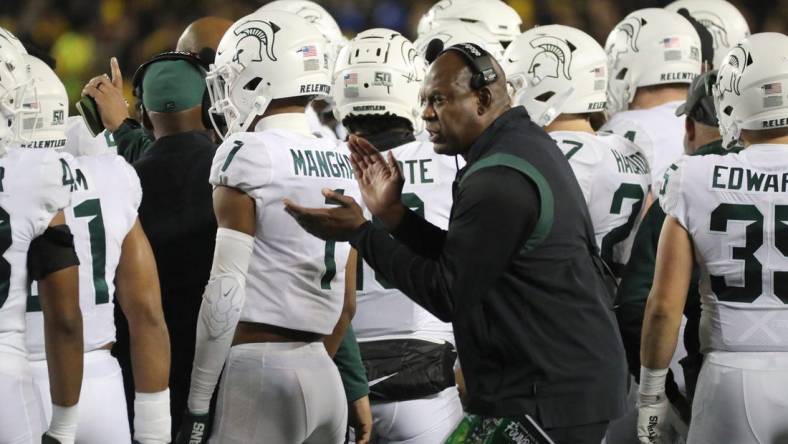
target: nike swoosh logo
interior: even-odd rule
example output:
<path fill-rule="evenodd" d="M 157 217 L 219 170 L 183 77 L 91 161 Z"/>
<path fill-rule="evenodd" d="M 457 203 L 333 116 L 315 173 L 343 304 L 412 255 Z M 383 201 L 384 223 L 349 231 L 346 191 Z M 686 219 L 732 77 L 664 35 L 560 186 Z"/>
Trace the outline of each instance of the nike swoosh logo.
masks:
<path fill-rule="evenodd" d="M 370 381 L 369 381 L 368 385 L 371 386 L 397 375 L 400 372 L 396 372 L 394 373 L 389 375 Z"/>

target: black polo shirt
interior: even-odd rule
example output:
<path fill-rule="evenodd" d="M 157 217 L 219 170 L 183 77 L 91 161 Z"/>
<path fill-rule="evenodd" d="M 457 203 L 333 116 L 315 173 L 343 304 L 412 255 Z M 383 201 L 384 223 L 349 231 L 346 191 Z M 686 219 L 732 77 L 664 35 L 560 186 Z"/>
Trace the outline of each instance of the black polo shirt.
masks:
<path fill-rule="evenodd" d="M 154 141 L 133 165 L 140 179 L 143 195 L 139 211 L 141 224 L 150 242 L 156 261 L 161 289 L 163 310 L 169 332 L 172 358 L 170 376 L 171 406 L 173 430 L 177 431 L 186 404 L 194 355 L 196 325 L 203 292 L 208 280 L 212 263 L 217 226 L 212 205 L 212 188 L 208 180 L 216 147 L 207 131 L 191 131 L 180 134 L 162 137 Z M 121 361 L 125 377 L 130 377 L 129 363 Z"/>
<path fill-rule="evenodd" d="M 468 390 L 468 411 L 485 416 L 503 417 L 532 414 L 547 428 L 586 424 L 616 418 L 625 411 L 626 373 L 624 354 L 609 296 L 590 254 L 595 249 L 588 212 L 572 170 L 560 150 L 544 131 L 532 122 L 522 106 L 503 113 L 474 143 L 467 154 L 467 164 L 458 174 L 448 232 L 436 227 L 409 211 L 392 236 L 367 222 L 354 233 L 351 242 L 367 263 L 402 292 L 444 321 L 451 321 Z"/>

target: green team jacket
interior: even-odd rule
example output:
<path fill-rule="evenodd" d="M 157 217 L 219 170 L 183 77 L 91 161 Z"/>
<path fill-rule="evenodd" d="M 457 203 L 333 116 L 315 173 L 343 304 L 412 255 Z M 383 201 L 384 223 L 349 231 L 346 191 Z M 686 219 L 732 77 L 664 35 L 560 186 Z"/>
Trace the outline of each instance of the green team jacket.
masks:
<path fill-rule="evenodd" d="M 631 256 L 625 270 L 617 292 L 616 311 L 631 373 L 638 379 L 640 366 L 640 340 L 646 302 L 653 282 L 659 236 L 666 214 L 656 200 L 644 217 L 638 230 L 632 247 Z M 687 321 L 683 340 L 689 355 L 681 361 L 684 371 L 688 396 L 691 401 L 703 357 L 700 353 L 699 335 L 700 309 L 700 297 L 698 287 L 698 270 L 697 265 L 693 271 L 684 311 Z M 740 150 L 725 150 L 719 140 L 700 147 L 693 155 L 705 155 L 714 154 L 723 155 Z M 670 381 L 666 389 L 671 400 L 675 402 L 675 396 L 678 392 L 677 387 Z"/>
<path fill-rule="evenodd" d="M 339 370 L 348 402 L 356 401 L 369 393 L 368 382 L 355 335 L 351 325 L 347 331 L 334 358 L 334 362 Z M 132 128 L 127 125 L 122 125 L 112 134 L 117 145 L 118 154 L 122 156 L 128 163 L 133 163 L 145 154 L 154 142 L 153 136 L 142 128 Z"/>

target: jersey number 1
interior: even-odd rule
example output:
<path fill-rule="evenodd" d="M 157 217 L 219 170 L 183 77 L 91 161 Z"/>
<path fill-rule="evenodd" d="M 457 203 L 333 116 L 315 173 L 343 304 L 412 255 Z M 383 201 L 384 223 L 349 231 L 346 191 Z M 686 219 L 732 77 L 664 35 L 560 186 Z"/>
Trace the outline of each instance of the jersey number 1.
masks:
<path fill-rule="evenodd" d="M 106 243 L 105 232 L 102 213 L 99 199 L 91 199 L 83 202 L 73 208 L 75 218 L 80 219 L 85 218 L 89 218 L 88 225 L 93 275 L 93 283 L 96 305 L 107 303 L 109 302 L 109 297 L 108 286 L 106 280 Z M 29 288 L 28 293 L 27 311 L 32 312 L 41 311 L 40 303 L 36 295 Z"/>

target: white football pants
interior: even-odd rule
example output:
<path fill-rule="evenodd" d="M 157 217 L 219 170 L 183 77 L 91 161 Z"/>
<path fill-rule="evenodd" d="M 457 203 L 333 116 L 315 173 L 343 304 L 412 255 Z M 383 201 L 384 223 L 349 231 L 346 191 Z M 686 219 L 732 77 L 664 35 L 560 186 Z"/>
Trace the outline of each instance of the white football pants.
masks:
<path fill-rule="evenodd" d="M 464 414 L 457 387 L 450 387 L 437 394 L 419 399 L 395 402 L 376 402 L 372 404 L 373 426 L 373 442 L 380 444 L 442 444 L 462 419 Z"/>
<path fill-rule="evenodd" d="M 347 403 L 339 373 L 321 341 L 310 343 L 250 343 L 232 347 L 222 377 L 210 444 L 241 444 L 260 443 L 293 444 L 335 444 L 344 443 L 347 425 Z"/>
<path fill-rule="evenodd" d="M 108 443 L 129 444 L 131 440 L 122 374 L 117 360 L 106 350 L 101 349 L 84 353 L 83 378 L 79 404 L 79 420 L 77 428 L 76 443 L 83 444 L 104 444 Z M 51 418 L 51 407 L 50 388 L 46 361 L 31 361 L 33 377 L 43 404 L 47 425 Z"/>
<path fill-rule="evenodd" d="M 748 444 L 773 444 L 788 443 L 788 353 L 767 352 L 753 353 L 711 352 L 705 356 L 693 403 L 693 410 L 688 439 L 688 444 L 725 443 Z"/>
<path fill-rule="evenodd" d="M 40 442 L 41 434 L 46 430 L 48 423 L 44 421 L 44 416 L 39 397 L 34 384 L 29 364 L 25 357 L 0 352 L 0 444 L 27 444 Z"/>

